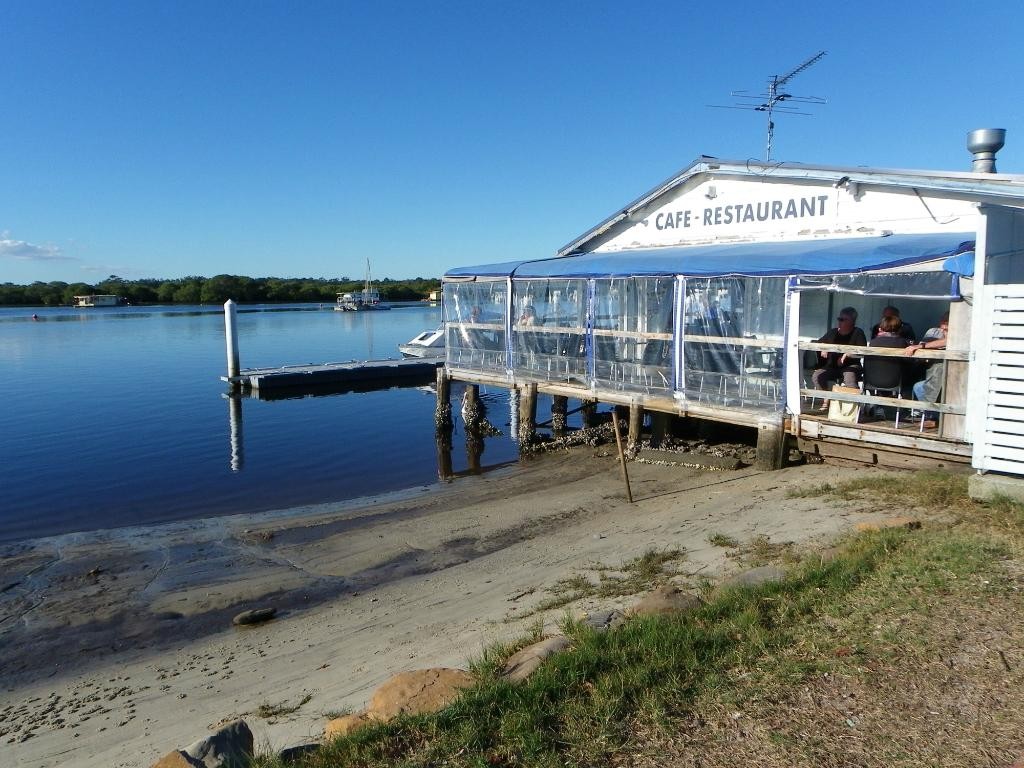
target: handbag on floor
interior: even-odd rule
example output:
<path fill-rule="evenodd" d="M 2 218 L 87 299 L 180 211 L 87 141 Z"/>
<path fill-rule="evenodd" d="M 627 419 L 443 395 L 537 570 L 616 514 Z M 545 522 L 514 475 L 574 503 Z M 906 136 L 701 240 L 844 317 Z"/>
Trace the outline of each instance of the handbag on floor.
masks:
<path fill-rule="evenodd" d="M 846 423 L 856 423 L 859 419 L 861 404 L 859 403 L 830 399 L 827 420 Z M 832 391 L 837 393 L 856 394 L 861 394 L 861 390 L 857 387 L 849 387 L 838 385 L 833 385 Z"/>

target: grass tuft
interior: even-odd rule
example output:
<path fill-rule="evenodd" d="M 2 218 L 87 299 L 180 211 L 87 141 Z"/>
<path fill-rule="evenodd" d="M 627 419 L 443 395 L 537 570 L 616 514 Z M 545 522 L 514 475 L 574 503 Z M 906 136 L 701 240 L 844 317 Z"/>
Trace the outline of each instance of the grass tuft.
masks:
<path fill-rule="evenodd" d="M 708 541 L 712 546 L 727 548 L 735 548 L 739 547 L 739 541 L 734 537 L 718 532 L 712 534 L 708 537 Z"/>

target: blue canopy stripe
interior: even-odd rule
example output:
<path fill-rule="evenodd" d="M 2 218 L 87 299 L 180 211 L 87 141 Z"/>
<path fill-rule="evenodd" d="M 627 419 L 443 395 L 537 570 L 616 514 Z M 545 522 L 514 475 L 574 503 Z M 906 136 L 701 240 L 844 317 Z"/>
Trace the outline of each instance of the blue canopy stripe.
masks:
<path fill-rule="evenodd" d="M 627 250 L 615 252 L 592 252 L 556 258 L 457 268 L 446 273 L 446 277 L 481 277 L 548 278 L 552 277 L 597 278 L 682 275 L 696 277 L 727 276 L 775 276 L 848 274 L 893 268 L 947 258 L 969 252 L 974 248 L 973 233 L 939 233 L 795 241 L 671 247 Z"/>

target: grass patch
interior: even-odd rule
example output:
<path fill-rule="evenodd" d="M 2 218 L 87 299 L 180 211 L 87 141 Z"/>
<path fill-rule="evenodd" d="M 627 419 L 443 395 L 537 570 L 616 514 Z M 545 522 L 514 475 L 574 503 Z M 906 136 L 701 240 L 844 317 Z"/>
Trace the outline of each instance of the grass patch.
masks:
<path fill-rule="evenodd" d="M 650 589 L 663 583 L 676 574 L 673 564 L 685 558 L 685 552 L 679 549 L 649 550 L 642 555 L 624 563 L 619 567 L 596 565 L 589 569 L 596 573 L 596 581 L 586 575 L 578 574 L 568 578 L 559 580 L 547 590 L 549 596 L 540 602 L 527 616 L 549 610 L 560 608 L 585 598 L 609 598 L 633 595 Z"/>
<path fill-rule="evenodd" d="M 713 546 L 727 548 L 739 548 L 739 541 L 734 537 L 718 532 L 711 534 L 708 538 L 708 542 Z"/>
<path fill-rule="evenodd" d="M 895 508 L 917 507 L 960 512 L 972 510 L 977 506 L 967 495 L 967 476 L 934 471 L 921 471 L 896 475 L 872 476 L 793 489 L 787 492 L 787 498 L 803 498 L 826 497 L 846 501 L 869 500 L 876 504 L 880 502 Z"/>

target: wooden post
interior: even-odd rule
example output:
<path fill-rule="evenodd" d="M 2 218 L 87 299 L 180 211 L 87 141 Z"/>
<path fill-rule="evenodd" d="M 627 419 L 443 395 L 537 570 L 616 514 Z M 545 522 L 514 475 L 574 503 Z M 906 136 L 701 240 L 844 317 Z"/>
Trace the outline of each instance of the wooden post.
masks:
<path fill-rule="evenodd" d="M 758 424 L 758 432 L 754 468 L 760 470 L 765 471 L 781 469 L 785 463 L 785 456 L 786 436 L 783 419 L 781 415 L 762 418 Z"/>
<path fill-rule="evenodd" d="M 481 410 L 481 402 L 479 398 L 479 386 L 476 384 L 468 384 L 464 390 L 462 408 L 462 414 L 466 432 L 478 431 L 482 415 Z"/>
<path fill-rule="evenodd" d="M 660 447 L 663 442 L 668 431 L 671 415 L 663 412 L 653 412 L 651 415 L 651 443 L 652 447 Z"/>
<path fill-rule="evenodd" d="M 536 424 L 537 389 L 537 383 L 530 383 L 520 388 L 518 439 L 520 450 L 532 444 L 535 440 Z"/>
<path fill-rule="evenodd" d="M 227 355 L 227 375 L 230 381 L 229 386 L 234 390 L 240 389 L 240 383 L 236 380 L 240 373 L 240 364 L 236 318 L 236 303 L 230 299 L 224 303 L 226 351 Z"/>
<path fill-rule="evenodd" d="M 627 450 L 631 456 L 637 451 L 640 442 L 643 422 L 643 409 L 639 402 L 633 400 L 629 407 L 629 412 Z"/>
<path fill-rule="evenodd" d="M 619 424 L 618 414 L 613 410 L 613 429 L 616 439 L 618 455 L 626 489 L 627 500 L 631 504 L 633 503 L 626 462 L 622 442 Z"/>
<path fill-rule="evenodd" d="M 968 352 L 970 347 L 972 316 L 972 306 L 965 301 L 950 302 L 949 321 L 946 347 L 948 351 Z M 969 362 L 947 360 L 945 364 L 945 379 L 940 397 L 943 403 L 965 405 L 967 401 Z M 941 421 L 941 437 L 962 440 L 965 432 L 966 416 L 954 414 L 943 414 Z"/>
<path fill-rule="evenodd" d="M 595 426 L 596 418 L 597 400 L 581 400 L 581 414 L 582 424 L 584 428 L 591 428 Z"/>
<path fill-rule="evenodd" d="M 453 426 L 450 398 L 450 377 L 444 367 L 438 367 L 436 377 L 436 390 L 437 398 L 435 414 L 435 425 L 438 430 L 444 430 L 450 432 Z"/>
<path fill-rule="evenodd" d="M 551 414 L 551 421 L 552 431 L 555 437 L 562 437 L 566 430 L 567 424 L 568 396 L 555 395 L 552 397 Z"/>

